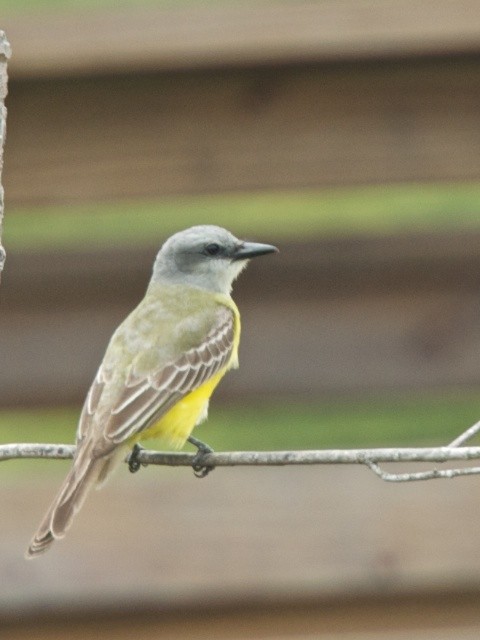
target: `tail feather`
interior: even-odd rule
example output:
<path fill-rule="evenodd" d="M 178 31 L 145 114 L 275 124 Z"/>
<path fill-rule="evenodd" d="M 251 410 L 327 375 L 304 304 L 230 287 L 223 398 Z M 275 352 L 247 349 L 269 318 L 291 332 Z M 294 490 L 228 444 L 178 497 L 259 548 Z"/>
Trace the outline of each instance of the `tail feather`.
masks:
<path fill-rule="evenodd" d="M 90 459 L 87 464 L 81 465 L 80 474 L 76 462 L 63 482 L 60 490 L 41 523 L 26 552 L 26 558 L 32 558 L 46 551 L 55 540 L 63 537 L 68 529 L 75 515 L 81 507 L 89 491 L 96 482 L 105 463 L 102 459 Z"/>

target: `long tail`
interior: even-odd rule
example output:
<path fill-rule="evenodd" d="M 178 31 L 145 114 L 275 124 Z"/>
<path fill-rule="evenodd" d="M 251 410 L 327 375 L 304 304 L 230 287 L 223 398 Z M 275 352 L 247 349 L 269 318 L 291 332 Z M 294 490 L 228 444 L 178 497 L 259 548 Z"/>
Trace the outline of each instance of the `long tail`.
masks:
<path fill-rule="evenodd" d="M 79 456 L 75 460 L 56 497 L 43 519 L 26 552 L 25 557 L 29 559 L 45 552 L 55 540 L 64 537 L 75 515 L 81 507 L 89 491 L 99 480 L 104 478 L 106 469 L 110 469 L 112 460 L 110 457 L 104 458 L 91 458 L 91 451 L 81 451 Z"/>

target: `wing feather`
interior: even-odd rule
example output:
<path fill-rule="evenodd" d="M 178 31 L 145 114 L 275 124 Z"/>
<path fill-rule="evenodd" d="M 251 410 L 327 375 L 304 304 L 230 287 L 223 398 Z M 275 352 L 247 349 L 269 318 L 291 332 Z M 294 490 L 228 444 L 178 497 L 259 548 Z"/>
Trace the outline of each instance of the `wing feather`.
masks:
<path fill-rule="evenodd" d="M 169 363 L 159 370 L 141 376 L 131 371 L 128 376 L 124 388 L 111 412 L 104 433 L 105 443 L 110 442 L 116 445 L 143 431 L 160 419 L 177 401 L 199 387 L 229 363 L 234 347 L 235 317 L 230 309 L 222 307 L 219 311 L 216 324 L 207 335 L 202 343 L 188 350 L 176 360 Z M 79 427 L 83 424 L 87 425 L 97 407 L 103 390 L 108 380 L 101 367 L 87 397 L 82 415 L 86 412 L 86 417 L 81 420 Z"/>
<path fill-rule="evenodd" d="M 82 410 L 77 428 L 76 439 L 77 444 L 84 439 L 88 432 L 92 418 L 96 411 L 104 388 L 107 381 L 105 373 L 102 367 L 100 367 L 88 392 Z"/>
<path fill-rule="evenodd" d="M 119 413 L 127 407 L 128 405 L 133 406 L 135 402 L 139 397 L 144 399 L 145 395 L 145 392 L 150 391 L 150 382 L 146 381 L 142 384 L 135 385 L 137 388 L 127 387 L 134 390 L 125 398 L 124 402 L 117 406 L 111 413 L 115 415 Z"/>

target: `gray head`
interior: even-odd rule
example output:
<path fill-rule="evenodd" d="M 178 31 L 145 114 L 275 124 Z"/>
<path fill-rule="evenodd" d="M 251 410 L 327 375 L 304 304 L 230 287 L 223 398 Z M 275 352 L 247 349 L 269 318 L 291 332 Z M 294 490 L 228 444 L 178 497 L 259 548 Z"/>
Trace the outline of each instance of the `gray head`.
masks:
<path fill-rule="evenodd" d="M 274 246 L 243 241 L 238 239 L 225 229 L 211 225 L 193 226 L 172 236 L 164 243 L 157 256 L 153 271 L 152 281 L 182 284 L 187 284 L 203 289 L 228 294 L 231 290 L 232 283 L 246 265 L 249 259 L 258 256 L 278 251 Z"/>

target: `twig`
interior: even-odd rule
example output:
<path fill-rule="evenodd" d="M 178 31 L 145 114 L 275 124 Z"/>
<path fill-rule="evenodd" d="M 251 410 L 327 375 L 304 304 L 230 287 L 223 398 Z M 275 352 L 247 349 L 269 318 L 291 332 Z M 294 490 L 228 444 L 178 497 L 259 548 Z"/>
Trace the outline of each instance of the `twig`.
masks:
<path fill-rule="evenodd" d="M 394 448 L 350 449 L 280 451 L 253 451 L 215 452 L 206 454 L 201 462 L 215 467 L 234 466 L 273 466 L 329 464 L 365 464 L 383 478 L 384 472 L 379 473 L 378 464 L 389 462 L 440 462 L 480 459 L 480 446 L 474 447 Z M 73 457 L 75 449 L 74 445 L 20 443 L 0 445 L 0 461 L 31 458 L 68 459 Z M 164 452 L 141 450 L 138 454 L 138 461 L 143 465 L 191 466 L 197 454 L 181 452 Z M 427 472 L 432 477 L 452 477 L 469 473 L 480 473 L 480 469 L 459 469 L 443 474 L 437 471 Z"/>
<path fill-rule="evenodd" d="M 465 431 L 448 445 L 450 447 L 458 447 L 462 445 L 466 442 L 474 437 L 480 430 L 480 421 L 479 421 Z"/>
<path fill-rule="evenodd" d="M 373 458 L 367 458 L 364 463 L 378 476 L 384 481 L 393 482 L 406 482 L 445 478 L 451 479 L 457 477 L 480 474 L 480 467 L 475 467 L 439 470 L 435 468 L 431 470 L 427 471 L 396 474 L 385 471 L 380 466 Z M 460 447 L 473 438 L 480 430 L 480 421 L 467 429 L 450 443 L 447 448 L 452 449 Z"/>
<path fill-rule="evenodd" d="M 480 467 L 470 467 L 439 470 L 435 468 L 427 471 L 396 474 L 384 471 L 378 463 L 395 462 L 429 462 L 466 461 L 480 458 L 480 447 L 471 447 L 460 446 L 475 436 L 480 430 L 480 421 L 466 430 L 446 447 L 420 448 L 398 448 L 313 450 L 283 451 L 248 451 L 203 453 L 201 463 L 207 468 L 226 466 L 270 466 L 332 464 L 364 464 L 383 480 L 390 482 L 404 482 L 445 478 L 451 479 L 457 477 L 480 474 Z M 40 444 L 25 443 L 0 445 L 0 461 L 25 458 L 73 459 L 75 449 L 74 445 Z M 190 466 L 195 469 L 198 464 L 198 454 L 162 452 L 140 449 L 136 454 L 136 463 L 141 465 Z"/>
<path fill-rule="evenodd" d="M 7 61 L 11 54 L 10 45 L 3 30 L 0 30 L 0 277 L 4 266 L 6 255 L 5 251 L 1 243 L 1 236 L 4 207 L 3 190 L 1 182 L 1 178 L 3 163 L 3 151 L 6 135 L 6 125 L 7 111 L 4 104 L 5 98 L 7 94 Z"/>
<path fill-rule="evenodd" d="M 365 463 L 373 472 L 383 480 L 389 482 L 405 482 L 445 478 L 446 479 L 450 479 L 463 476 L 480 474 L 480 467 L 474 467 L 462 468 L 439 470 L 435 468 L 429 471 L 418 472 L 398 474 L 390 473 L 383 470 L 377 463 L 370 460 L 366 460 Z"/>

